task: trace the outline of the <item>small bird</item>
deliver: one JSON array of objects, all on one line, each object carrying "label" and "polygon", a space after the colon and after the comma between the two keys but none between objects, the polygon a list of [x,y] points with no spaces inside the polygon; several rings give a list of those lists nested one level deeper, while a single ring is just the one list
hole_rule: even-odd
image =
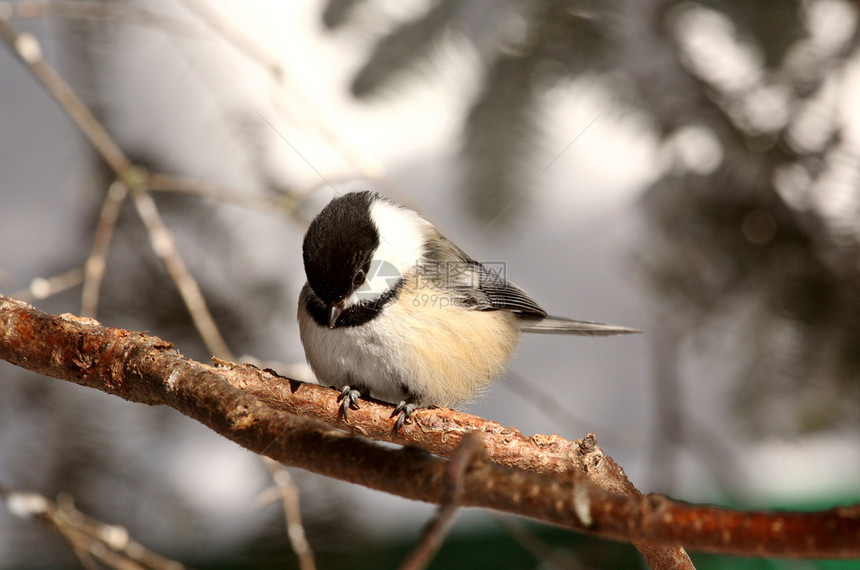
[{"label": "small bird", "polygon": [[640,332],[629,328],[549,316],[539,305],[501,273],[471,258],[418,214],[371,191],[345,194],[332,200],[311,223],[303,240],[303,259],[307,281],[299,295],[298,318],[301,339],[308,362],[320,382],[342,390],[338,400],[345,420],[349,409],[358,409],[358,397],[367,396],[396,404],[394,432],[420,407],[455,406],[472,398],[504,371],[522,332],[609,335]]}]

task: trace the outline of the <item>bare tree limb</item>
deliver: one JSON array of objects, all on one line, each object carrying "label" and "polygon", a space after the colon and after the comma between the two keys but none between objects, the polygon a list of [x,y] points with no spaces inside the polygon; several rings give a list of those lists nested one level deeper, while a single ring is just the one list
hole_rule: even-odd
[{"label": "bare tree limb", "polygon": [[[611,493],[641,495],[622,470],[597,444],[593,433],[581,440],[569,441],[555,434],[526,436],[517,430],[479,417],[446,409],[423,409],[413,413],[414,422],[405,424],[397,433],[393,433],[390,406],[363,402],[359,409],[350,411],[350,425],[343,426],[332,399],[332,390],[318,385],[278,381],[279,377],[272,371],[261,371],[249,365],[234,365],[224,379],[238,388],[257,397],[272,408],[284,410],[297,415],[319,417],[331,425],[339,425],[356,433],[377,440],[395,443],[417,445],[443,457],[451,457],[464,436],[475,431],[482,435],[486,452],[493,462],[517,469],[548,473],[585,473],[594,485]],[[692,564],[682,548],[634,543],[652,567],[692,568]]]},{"label": "bare tree limb", "polygon": [[[517,430],[485,419],[447,409],[423,409],[413,413],[414,422],[405,424],[397,433],[393,433],[390,406],[364,402],[359,409],[350,411],[350,425],[345,427],[353,432],[373,439],[395,443],[417,445],[443,457],[451,457],[464,436],[475,431],[482,435],[486,452],[493,462],[518,469],[551,473],[585,473],[594,485],[611,493],[641,495],[620,467],[598,447],[593,433],[581,440],[569,441],[555,434],[526,436]],[[251,365],[230,365],[231,371],[225,377],[227,381],[243,391],[254,395],[272,408],[284,410],[297,415],[319,417],[331,425],[342,425],[330,389],[318,385],[278,381],[279,377],[272,371],[260,371]],[[692,564],[682,548],[634,543],[652,567],[692,568]]]},{"label": "bare tree limb", "polygon": [[[139,333],[103,326],[93,320],[67,315],[55,316],[40,312],[23,302],[0,296],[0,358],[40,373],[94,388],[143,404],[168,405],[248,449],[290,465],[412,499],[439,504],[446,501],[449,461],[411,447],[393,449],[351,436],[317,418],[299,416],[271,408],[252,395],[235,388],[226,379],[240,371],[250,377],[251,368],[220,369],[184,358],[168,342]],[[741,555],[793,557],[843,558],[860,556],[860,504],[815,512],[747,512],[681,503],[664,496],[621,495],[596,487],[594,472],[620,469],[603,453],[600,461],[584,460],[583,469],[569,474],[508,468],[489,461],[469,465],[463,479],[462,505],[494,509],[522,515],[606,538],[648,545],[685,545],[692,549]],[[421,414],[421,422],[402,432],[406,436],[426,429],[427,414]],[[336,391],[330,389],[327,405],[333,414],[336,409]],[[442,409],[433,414],[455,416],[462,425],[465,415]],[[310,385],[289,381],[290,390],[302,393]],[[680,563],[665,559],[652,567],[671,568]],[[592,449],[591,459],[598,448],[591,440],[574,443]],[[452,437],[446,456],[453,454],[460,438]],[[361,409],[391,407],[365,402]],[[485,420],[474,418],[469,422],[480,427]],[[627,481],[618,490],[633,486]]]},{"label": "bare tree limb", "polygon": [[485,449],[493,462],[510,467],[538,472],[557,472],[586,471],[586,465],[592,466],[595,483],[613,491],[623,492],[634,487],[615,463],[603,465],[608,458],[596,444],[592,435],[583,440],[569,441],[555,434],[526,436],[517,430],[479,417],[444,408],[420,409],[412,415],[414,421],[406,423],[396,434],[392,431],[391,407],[365,398],[359,408],[350,412],[348,425],[341,421],[337,407],[331,405],[333,391],[326,387],[294,381],[285,382],[272,370],[260,370],[250,365],[235,365],[215,360],[229,370],[223,370],[225,380],[237,388],[258,398],[268,406],[298,415],[318,417],[330,425],[334,425],[372,439],[395,443],[417,445],[440,456],[451,457],[466,434],[477,431],[484,439]]}]

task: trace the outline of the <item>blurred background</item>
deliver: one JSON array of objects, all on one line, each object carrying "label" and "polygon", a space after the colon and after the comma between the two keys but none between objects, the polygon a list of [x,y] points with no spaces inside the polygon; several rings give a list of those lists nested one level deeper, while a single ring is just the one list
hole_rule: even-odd
[{"label": "blurred background", "polygon": [[[206,361],[213,353],[265,364],[293,377],[309,379],[294,317],[297,294],[304,280],[300,251],[305,224],[336,194],[370,187],[418,211],[478,260],[506,263],[506,274],[553,314],[636,327],[646,334],[621,338],[524,337],[510,372],[467,410],[524,431],[578,438],[591,431],[641,490],[743,508],[820,508],[860,501],[860,70],[857,3],[847,0],[646,0],[529,2],[525,0],[345,0],[220,2],[213,0],[81,1],[0,2],[0,24],[39,39],[43,56],[84,100],[134,164],[168,176],[149,194],[214,319],[215,329],[202,337],[162,259],[155,252],[139,206],[112,185],[113,175],[67,116],[5,44],[0,51],[0,288],[49,312],[91,312],[106,325],[147,331],[174,342],[186,356]],[[59,381],[35,377],[3,363],[0,368],[0,484],[53,497],[70,492],[81,511],[122,526],[148,547],[196,567],[295,567],[279,505],[260,500],[273,481],[262,461],[171,410],[145,407]],[[403,560],[433,508],[293,470],[307,533],[320,568],[389,568]],[[479,511],[463,512],[433,568],[630,568],[640,564],[633,549]],[[73,551],[43,526],[0,512],[0,567],[76,567]],[[848,568],[850,563],[761,561],[693,555],[698,568]]]}]

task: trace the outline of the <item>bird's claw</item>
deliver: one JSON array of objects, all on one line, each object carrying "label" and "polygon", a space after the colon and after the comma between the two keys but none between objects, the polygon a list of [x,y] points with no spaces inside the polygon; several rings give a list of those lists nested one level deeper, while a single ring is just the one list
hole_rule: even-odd
[{"label": "bird's claw", "polygon": [[342,389],[340,394],[337,399],[340,404],[340,413],[342,414],[344,421],[347,421],[348,413],[349,409],[359,409],[358,400],[361,395],[360,391],[349,386],[344,386]]},{"label": "bird's claw", "polygon": [[412,414],[420,407],[414,403],[405,401],[401,401],[395,408],[391,416],[391,418],[397,417],[393,430],[394,434],[396,435],[398,431],[406,422],[406,421],[411,419]]}]

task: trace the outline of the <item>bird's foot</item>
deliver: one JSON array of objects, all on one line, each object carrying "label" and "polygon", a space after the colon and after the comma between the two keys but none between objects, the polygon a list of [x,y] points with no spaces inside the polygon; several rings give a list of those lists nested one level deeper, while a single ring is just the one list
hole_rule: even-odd
[{"label": "bird's foot", "polygon": [[341,403],[339,411],[345,422],[348,418],[348,409],[359,409],[358,400],[361,395],[361,390],[353,388],[347,385],[342,388],[340,394],[337,398],[337,402]]},{"label": "bird's foot", "polygon": [[398,431],[407,421],[411,419],[414,412],[422,407],[413,401],[408,400],[404,400],[397,405],[392,413],[391,418],[397,418],[393,429],[394,434],[396,435]]}]

